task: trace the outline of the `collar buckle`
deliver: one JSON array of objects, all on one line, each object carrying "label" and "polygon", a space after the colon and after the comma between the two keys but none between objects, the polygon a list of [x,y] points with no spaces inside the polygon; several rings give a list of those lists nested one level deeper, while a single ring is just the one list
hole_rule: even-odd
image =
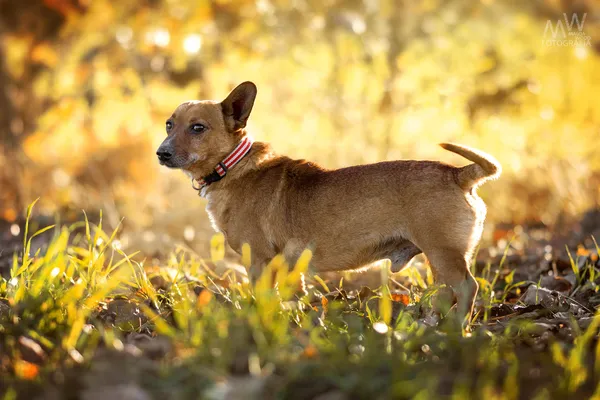
[{"label": "collar buckle", "polygon": [[222,169],[222,175],[219,171],[219,173],[223,178],[227,173],[228,169],[226,165],[225,165],[223,161],[222,161],[218,163],[218,167],[219,165]]}]

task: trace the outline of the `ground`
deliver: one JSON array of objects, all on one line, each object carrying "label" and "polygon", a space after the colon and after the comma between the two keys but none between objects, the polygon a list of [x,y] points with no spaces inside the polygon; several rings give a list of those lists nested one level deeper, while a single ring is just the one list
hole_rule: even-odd
[{"label": "ground", "polygon": [[[149,266],[116,246],[119,233],[104,233],[99,220],[52,228],[36,236],[32,228],[22,224],[18,243],[3,232],[3,255],[3,277],[0,284],[0,393],[4,398],[43,399],[75,398],[92,399],[324,399],[457,398],[583,398],[600,395],[599,291],[600,273],[599,249],[583,220],[570,235],[551,234],[542,226],[509,227],[497,230],[494,246],[482,248],[472,268],[480,285],[475,314],[468,332],[430,306],[437,290],[426,263],[417,260],[402,274],[389,275],[385,264],[367,273],[313,276],[307,271],[310,254],[306,252],[296,266],[289,267],[277,257],[257,284],[251,286],[225,256],[222,237],[213,237],[208,261],[180,248],[158,266]],[[307,295],[299,297],[302,277],[306,275]],[[251,248],[237,262],[244,265]]]}]

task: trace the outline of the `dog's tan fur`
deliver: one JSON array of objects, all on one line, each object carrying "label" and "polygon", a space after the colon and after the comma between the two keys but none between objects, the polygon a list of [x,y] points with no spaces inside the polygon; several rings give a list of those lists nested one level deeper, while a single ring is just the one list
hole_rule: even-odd
[{"label": "dog's tan fur", "polygon": [[[472,254],[481,237],[487,207],[475,192],[477,186],[500,175],[500,165],[490,155],[462,146],[447,143],[440,146],[475,162],[464,167],[456,167],[433,161],[396,161],[327,170],[311,162],[276,155],[266,143],[256,142],[248,155],[221,180],[208,186],[205,190],[208,203],[207,210],[216,229],[224,234],[228,243],[238,253],[243,243],[249,243],[252,250],[252,264],[251,275],[256,276],[267,262],[278,253],[284,253],[292,262],[304,248],[311,247],[314,251],[312,266],[316,271],[331,271],[355,269],[381,259],[391,258],[393,271],[399,271],[416,255],[422,252],[427,256],[437,281],[451,287],[457,297],[459,315],[470,316],[478,286],[468,267]],[[256,95],[256,87],[249,81],[238,86],[222,103],[210,101],[188,102],[178,106],[169,121],[173,124],[168,137],[160,148],[172,151],[172,161],[162,162],[173,168],[181,168],[197,179],[209,174],[218,162],[228,155],[246,133],[244,129]],[[200,134],[193,133],[189,127],[198,122],[207,128]]]}]

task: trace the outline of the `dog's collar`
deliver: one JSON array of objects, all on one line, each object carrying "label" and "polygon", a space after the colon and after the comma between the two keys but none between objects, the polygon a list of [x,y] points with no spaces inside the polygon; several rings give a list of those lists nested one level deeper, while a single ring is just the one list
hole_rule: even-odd
[{"label": "dog's collar", "polygon": [[[229,169],[230,169],[242,160],[242,158],[248,154],[252,147],[253,141],[250,137],[245,136],[228,156],[215,166],[214,171],[200,179],[192,179],[192,187],[198,191],[200,196],[204,196],[204,189],[210,184],[220,180],[225,177]],[[197,182],[198,186],[195,185]]]}]

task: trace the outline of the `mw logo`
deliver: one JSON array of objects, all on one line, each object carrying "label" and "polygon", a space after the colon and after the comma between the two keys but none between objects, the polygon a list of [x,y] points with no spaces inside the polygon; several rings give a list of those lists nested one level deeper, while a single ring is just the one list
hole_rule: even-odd
[{"label": "mw logo", "polygon": [[[587,13],[584,13],[582,18],[580,22],[577,14],[573,13],[570,22],[569,21],[566,13],[563,14],[565,23],[563,26],[563,21],[559,19],[555,25],[553,25],[551,20],[548,20],[544,31],[544,37],[548,37],[548,31],[550,30],[552,34],[552,38],[556,39],[559,33],[561,33],[563,38],[567,38],[567,31],[564,30],[566,25],[569,35],[578,35],[583,34],[583,29]],[[577,31],[574,31],[573,28],[576,23],[577,27]]]},{"label": "mw logo", "polygon": [[587,14],[588,13],[584,13],[581,18],[575,13],[572,14],[570,21],[566,13],[563,13],[564,23],[562,19],[557,20],[555,24],[550,20],[547,21],[544,32],[543,44],[547,46],[591,46],[591,37],[585,34],[583,30]]}]

